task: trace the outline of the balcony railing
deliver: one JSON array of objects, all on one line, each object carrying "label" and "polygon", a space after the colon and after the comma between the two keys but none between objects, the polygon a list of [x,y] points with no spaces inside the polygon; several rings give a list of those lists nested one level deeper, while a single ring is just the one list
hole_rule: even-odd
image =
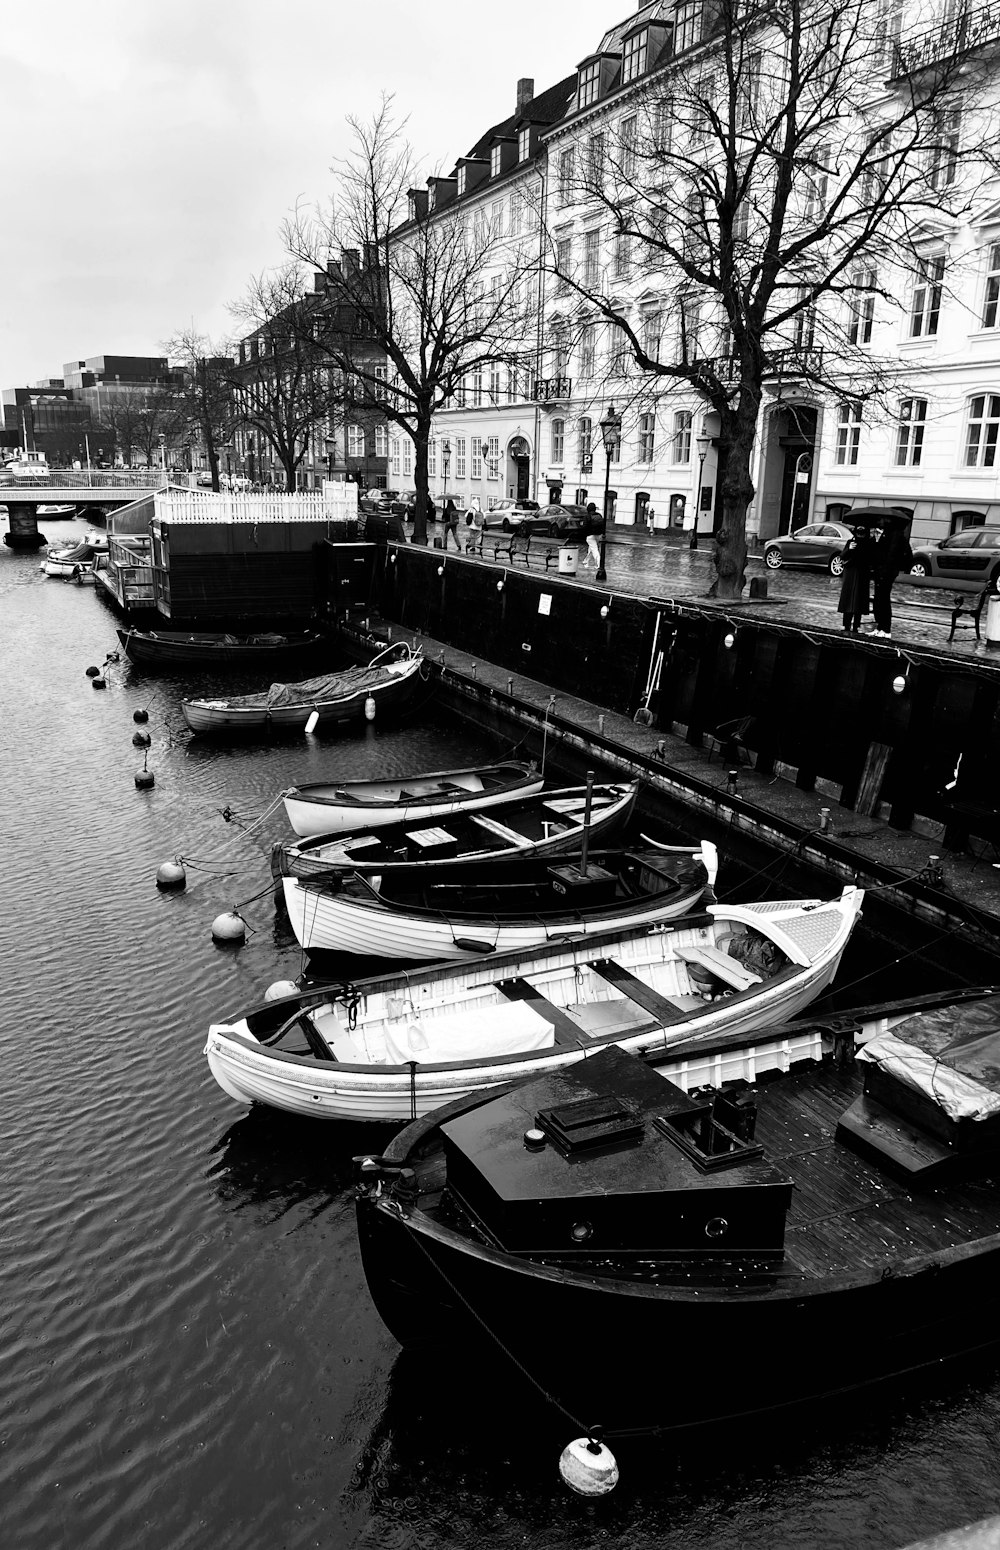
[{"label": "balcony railing", "polygon": [[537,401],[546,402],[567,399],[571,396],[572,384],[572,379],[560,376],[549,379],[536,379],[534,383],[534,397]]},{"label": "balcony railing", "polygon": [[[795,376],[815,378],[821,374],[823,361],[823,349],[788,348],[769,352],[765,356],[764,373],[768,378],[777,375],[788,377]],[[695,364],[707,373],[712,373],[722,384],[739,382],[742,370],[738,356],[722,356],[698,360]]]},{"label": "balcony railing", "polygon": [[975,49],[1000,40],[1000,3],[994,3],[965,11],[940,25],[895,43],[891,71],[891,79],[898,79],[941,61],[958,58]]}]

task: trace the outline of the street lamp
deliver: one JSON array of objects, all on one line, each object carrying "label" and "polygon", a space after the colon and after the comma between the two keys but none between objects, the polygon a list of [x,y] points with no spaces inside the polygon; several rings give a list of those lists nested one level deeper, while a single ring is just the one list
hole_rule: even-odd
[{"label": "street lamp", "polygon": [[699,546],[698,539],[703,470],[705,458],[711,443],[711,437],[703,434],[696,437],[696,445],[699,462],[699,470],[693,527],[689,545],[690,550],[697,550]]},{"label": "street lamp", "polygon": [[451,450],[450,441],[446,438],[442,438],[441,449],[443,476],[442,513],[443,514],[447,501],[447,483],[451,457]]},{"label": "street lamp", "polygon": [[325,448],[327,460],[327,478],[331,483],[333,479],[333,466],[336,447],[336,438],[328,435],[325,439]]},{"label": "street lamp", "polygon": [[622,416],[616,413],[612,403],[600,423],[600,429],[606,456],[606,473],[603,518],[601,532],[599,565],[595,575],[595,581],[602,582],[606,580],[605,554],[609,501],[610,468],[613,457],[617,457],[620,444]]}]

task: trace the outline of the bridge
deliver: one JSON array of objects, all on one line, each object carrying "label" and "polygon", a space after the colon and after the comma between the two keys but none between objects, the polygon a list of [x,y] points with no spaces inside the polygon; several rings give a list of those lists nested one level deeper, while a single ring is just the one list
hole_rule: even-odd
[{"label": "bridge", "polygon": [[0,506],[6,505],[9,521],[8,531],[4,536],[4,544],[14,549],[36,549],[47,541],[37,527],[38,507],[48,505],[70,505],[92,517],[106,516],[108,512],[130,503],[149,491],[165,488],[169,483],[169,475],[161,469],[131,469],[91,470],[47,468],[43,473],[27,475],[0,470]]}]

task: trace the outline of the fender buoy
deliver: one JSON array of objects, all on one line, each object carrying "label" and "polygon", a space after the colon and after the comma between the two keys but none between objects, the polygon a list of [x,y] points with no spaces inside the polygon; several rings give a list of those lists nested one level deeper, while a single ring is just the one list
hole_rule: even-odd
[{"label": "fender buoy", "polygon": [[97,676],[92,679],[92,687],[96,690],[98,690],[106,688],[106,679],[102,676]]},{"label": "fender buoy", "polygon": [[148,712],[144,709],[140,709],[133,712],[133,721],[138,724],[145,724],[148,720]]},{"label": "fender buoy", "polygon": [[143,770],[136,773],[134,779],[136,789],[143,790],[152,788],[155,783],[154,773],[147,770]]},{"label": "fender buoy", "polygon": [[298,994],[299,987],[292,980],[279,980],[271,984],[265,992],[264,1001],[270,1002]]},{"label": "fender buoy", "polygon": [[561,1477],[570,1488],[581,1495],[593,1497],[608,1494],[618,1482],[619,1472],[617,1463],[610,1451],[595,1437],[576,1439],[565,1448],[560,1458],[559,1467]]},{"label": "fender buoy", "polygon": [[223,944],[241,943],[245,937],[245,923],[235,911],[223,913],[216,917],[212,924],[212,936],[214,941]]},{"label": "fender buoy", "polygon": [[133,746],[143,748],[149,748],[151,745],[151,739],[150,734],[138,731],[133,735],[132,742]]},{"label": "fender buoy", "polygon": [[186,885],[186,870],[178,858],[161,864],[156,873],[156,882],[157,888],[163,891],[182,890]]}]

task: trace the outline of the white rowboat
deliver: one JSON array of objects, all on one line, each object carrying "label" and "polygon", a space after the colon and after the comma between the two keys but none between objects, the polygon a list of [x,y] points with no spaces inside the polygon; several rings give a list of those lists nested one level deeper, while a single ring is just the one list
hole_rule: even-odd
[{"label": "white rowboat", "polygon": [[542,791],[543,775],[530,763],[511,761],[492,765],[421,774],[374,781],[319,783],[291,787],[283,793],[284,807],[293,830],[301,837],[316,837],[374,828],[393,823],[439,819],[460,811],[479,810]]}]

